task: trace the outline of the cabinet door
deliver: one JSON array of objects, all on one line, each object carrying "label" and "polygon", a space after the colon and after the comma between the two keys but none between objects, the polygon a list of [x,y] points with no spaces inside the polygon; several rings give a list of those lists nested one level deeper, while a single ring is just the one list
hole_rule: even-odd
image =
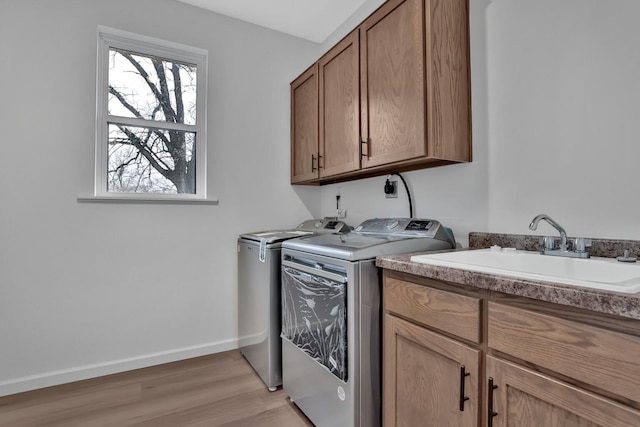
[{"label": "cabinet door", "polygon": [[320,59],[318,65],[320,94],[319,98],[320,152],[320,176],[325,177],[360,169],[360,146],[359,63],[359,34],[357,29],[339,43]]},{"label": "cabinet door", "polygon": [[425,91],[423,26],[424,10],[423,0],[389,0],[361,25],[361,99],[362,163],[363,168],[401,161],[426,155],[425,114]]},{"label": "cabinet door", "polygon": [[640,337],[591,325],[580,321],[563,318],[556,315],[494,302],[489,302],[488,307],[488,346],[492,349],[584,383],[602,390],[640,402]]},{"label": "cabinet door", "polygon": [[301,75],[291,84],[291,183],[310,181],[318,177],[318,73],[316,64]]},{"label": "cabinet door", "polygon": [[[521,427],[633,427],[640,426],[640,412],[631,408],[515,364],[487,355],[486,369],[488,386],[487,391],[488,401],[487,426],[492,427],[516,426]],[[491,384],[495,387],[491,391]]]},{"label": "cabinet door", "polygon": [[384,320],[383,382],[383,418],[385,427],[444,426],[452,426],[461,427],[478,425],[480,355],[480,351],[448,338],[385,313]]}]

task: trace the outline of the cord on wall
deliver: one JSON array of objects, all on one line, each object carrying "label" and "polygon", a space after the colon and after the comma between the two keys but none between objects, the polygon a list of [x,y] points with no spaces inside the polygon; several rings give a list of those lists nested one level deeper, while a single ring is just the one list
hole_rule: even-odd
[{"label": "cord on wall", "polygon": [[407,184],[404,178],[398,173],[393,172],[388,175],[385,184],[385,193],[387,188],[391,185],[390,182],[390,177],[394,175],[399,177],[402,181],[404,185],[408,198],[410,213],[410,218],[413,218],[413,211],[412,200],[410,192]]}]

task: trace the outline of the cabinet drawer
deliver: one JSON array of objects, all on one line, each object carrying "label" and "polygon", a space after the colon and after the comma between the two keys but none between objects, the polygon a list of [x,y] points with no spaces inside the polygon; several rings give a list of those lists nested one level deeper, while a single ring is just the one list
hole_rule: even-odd
[{"label": "cabinet drawer", "polygon": [[481,303],[480,299],[391,278],[386,278],[384,288],[384,300],[385,310],[399,315],[422,324],[427,325],[476,343],[480,343],[480,323]]},{"label": "cabinet drawer", "polygon": [[496,303],[489,303],[488,320],[488,344],[491,348],[553,371],[640,403],[640,338],[558,317]]}]

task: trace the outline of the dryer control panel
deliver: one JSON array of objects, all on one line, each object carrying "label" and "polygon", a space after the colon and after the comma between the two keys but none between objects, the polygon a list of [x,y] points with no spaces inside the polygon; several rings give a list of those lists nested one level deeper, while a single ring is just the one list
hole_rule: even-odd
[{"label": "dryer control panel", "polygon": [[450,229],[443,226],[439,221],[430,219],[410,218],[373,218],[365,221],[356,227],[354,231],[361,234],[374,235],[383,235],[391,237],[400,237],[404,238],[419,237],[427,237],[445,241],[450,241],[455,248],[455,240]]}]

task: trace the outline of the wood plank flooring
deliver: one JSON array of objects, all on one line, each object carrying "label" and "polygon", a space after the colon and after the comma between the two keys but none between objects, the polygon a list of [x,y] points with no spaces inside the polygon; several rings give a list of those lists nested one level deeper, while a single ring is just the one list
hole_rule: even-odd
[{"label": "wood plank flooring", "polygon": [[227,352],[43,389],[4,397],[0,397],[0,426],[23,427],[41,426],[52,427],[86,426],[90,427],[109,426],[123,426],[186,427],[197,426],[306,427],[314,425],[288,399],[281,389],[270,393],[238,350]]}]

